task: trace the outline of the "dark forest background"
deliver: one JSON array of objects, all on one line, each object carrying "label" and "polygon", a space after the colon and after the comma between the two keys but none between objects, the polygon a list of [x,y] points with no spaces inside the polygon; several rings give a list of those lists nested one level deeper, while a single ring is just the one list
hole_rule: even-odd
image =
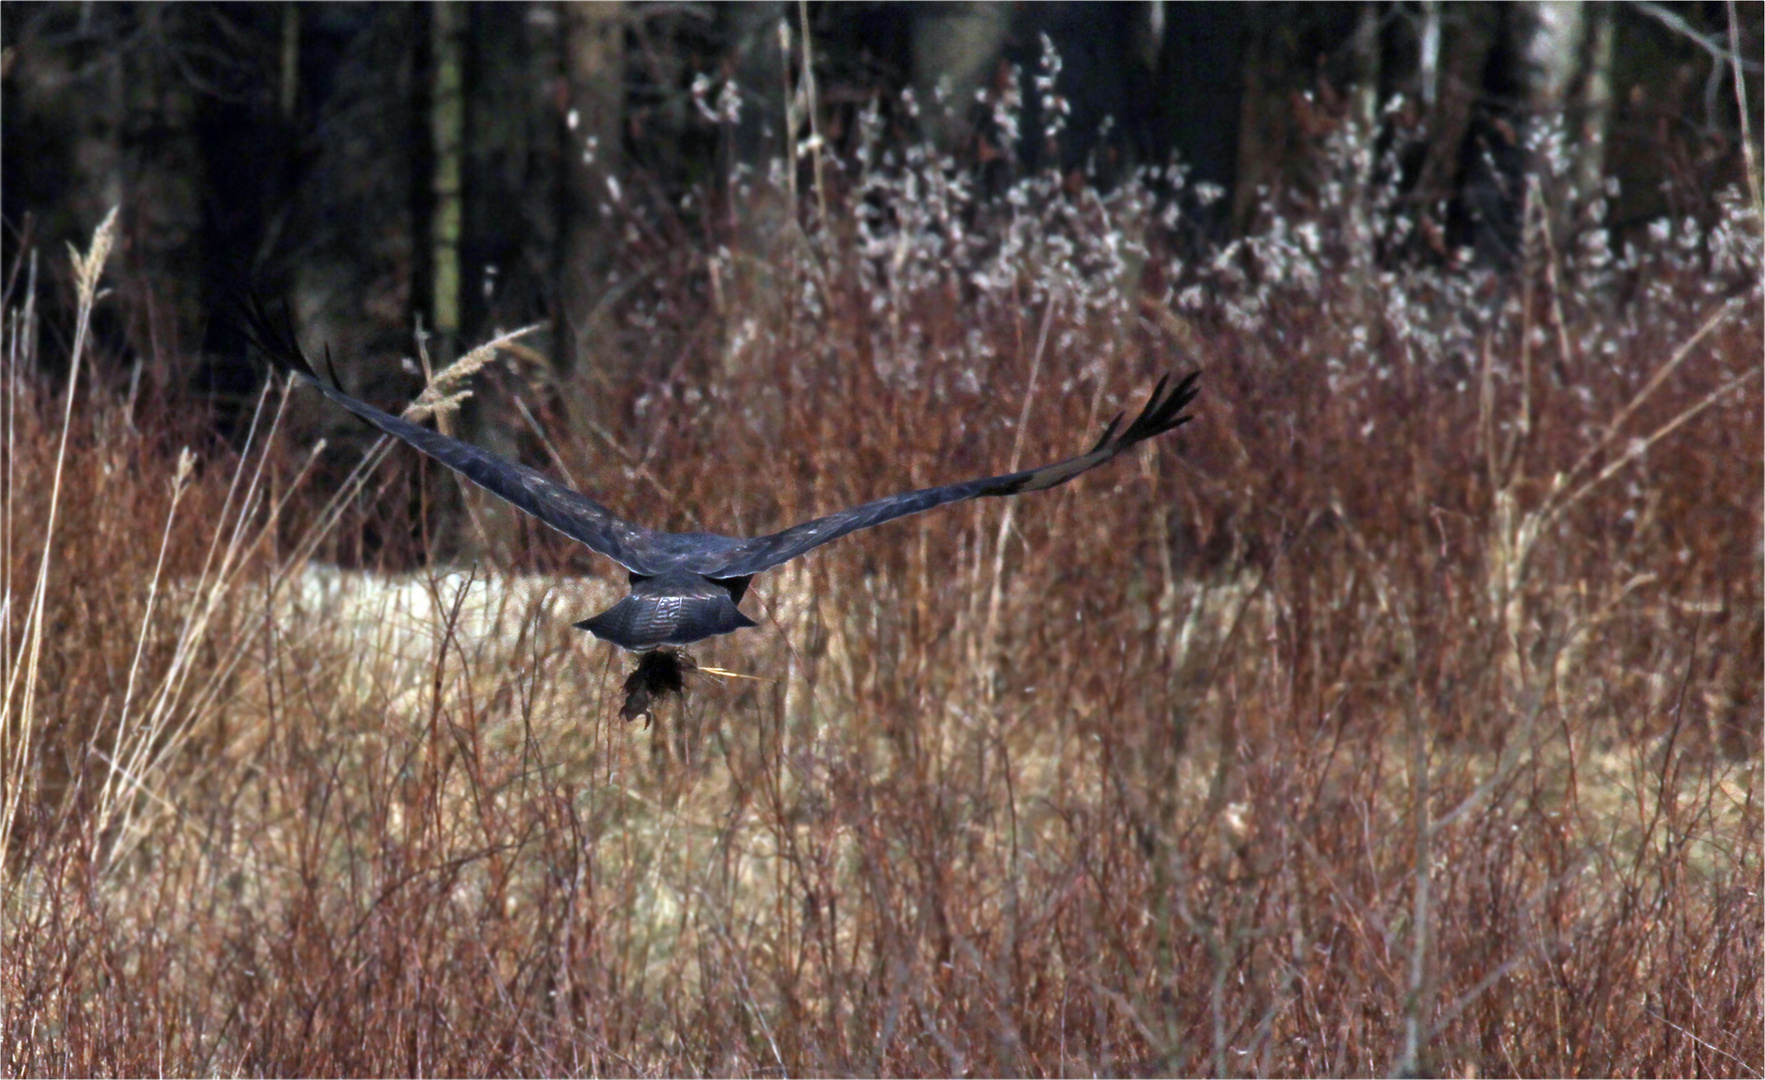
[{"label": "dark forest background", "polygon": [[[887,146],[937,148],[1001,190],[1020,174],[1048,168],[1104,189],[1139,170],[1182,164],[1191,242],[1204,245],[1242,233],[1281,186],[1300,182],[1321,133],[1358,116],[1394,154],[1397,187],[1424,225],[1411,256],[1506,265],[1516,252],[1527,130],[1545,119],[1565,124],[1583,197],[1605,197],[1604,219],[1619,241],[1657,218],[1709,212],[1695,198],[1742,180],[1741,123],[1725,57],[1760,55],[1759,4],[1365,3],[1325,4],[101,4],[7,4],[4,17],[4,243],[8,304],[21,286],[19,251],[82,239],[113,204],[121,206],[123,245],[112,271],[126,301],[98,317],[108,349],[157,383],[232,395],[252,384],[231,322],[213,318],[245,285],[288,298],[343,354],[405,346],[420,325],[441,357],[504,326],[548,320],[556,339],[541,349],[562,372],[584,365],[618,374],[662,362],[597,331],[661,246],[755,240],[776,233],[783,208],[741,177],[775,175],[791,145],[806,186],[816,140],[844,160],[856,146],[867,109],[882,121]],[[1742,65],[1756,103],[1759,64]]]}]

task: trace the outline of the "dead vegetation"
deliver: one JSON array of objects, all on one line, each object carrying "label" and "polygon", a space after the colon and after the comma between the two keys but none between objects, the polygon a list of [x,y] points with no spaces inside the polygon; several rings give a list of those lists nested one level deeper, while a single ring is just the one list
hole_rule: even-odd
[{"label": "dead vegetation", "polygon": [[[1508,278],[1376,256],[1411,224],[1363,187],[1270,207],[1252,238],[1194,264],[1163,250],[1157,204],[1134,184],[1108,196],[1028,179],[1011,199],[981,200],[939,161],[867,162],[851,197],[817,191],[837,220],[736,256],[644,239],[673,258],[609,344],[661,358],[636,388],[556,389],[522,402],[576,484],[659,526],[755,532],[883,493],[1073,451],[1174,362],[1206,366],[1198,420],[1177,439],[1048,495],[922,516],[834,546],[753,586],[758,629],[694,653],[760,680],[690,676],[688,698],[658,705],[657,745],[617,718],[626,659],[568,629],[581,587],[422,571],[420,551],[381,547],[428,604],[329,607],[307,592],[314,557],[359,553],[365,522],[400,515],[411,458],[319,486],[272,387],[243,446],[178,449],[200,431],[89,377],[42,378],[30,350],[37,313],[13,311],[6,372],[3,1061],[7,1073],[509,1074],[1282,1074],[1757,1075],[1761,1070],[1761,330],[1758,214],[1739,198],[1608,251],[1605,232],[1554,203],[1546,146],[1520,274]],[[522,525],[521,570],[582,567],[561,541]],[[80,275],[79,325],[97,298],[97,253]]]}]

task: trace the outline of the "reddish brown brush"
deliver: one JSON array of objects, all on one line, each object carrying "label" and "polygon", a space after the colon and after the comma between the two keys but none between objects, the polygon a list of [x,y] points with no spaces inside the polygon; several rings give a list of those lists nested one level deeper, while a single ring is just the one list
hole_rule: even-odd
[{"label": "reddish brown brush", "polygon": [[[1350,236],[1335,208],[1271,209],[1252,244],[1206,268],[1160,263],[1171,290],[1093,262],[1133,209],[1048,191],[1037,221],[982,207],[976,228],[999,243],[986,276],[901,240],[881,266],[833,229],[819,263],[799,247],[755,251],[704,300],[708,257],[681,247],[610,346],[661,359],[616,393],[562,387],[526,402],[578,486],[667,527],[756,531],[894,490],[1072,453],[1174,358],[1206,365],[1208,393],[1182,436],[1050,494],[911,519],[823,551],[756,593],[763,627],[703,658],[767,681],[692,676],[687,697],[659,701],[653,749],[617,719],[624,663],[570,629],[545,594],[507,602],[500,631],[475,630],[473,596],[525,597],[509,584],[416,576],[427,616],[339,606],[310,591],[309,554],[350,557],[360,536],[418,536],[393,494],[418,471],[402,456],[352,505],[344,476],[306,477],[306,441],[273,429],[275,394],[243,451],[208,446],[178,487],[173,414],[134,410],[103,384],[77,389],[45,598],[27,626],[59,442],[60,391],[15,354],[7,371],[6,843],[2,1053],[8,1073],[541,1074],[1290,1074],[1753,1075],[1761,1071],[1760,731],[1762,410],[1757,218],[1729,207],[1730,240],[1666,238],[1617,269],[1579,263],[1531,223],[1526,267],[1503,285],[1467,272],[1396,267],[1293,236]],[[529,529],[521,557],[542,571],[567,564],[564,542]],[[44,627],[28,712],[23,674],[35,626]],[[418,566],[420,552],[382,543],[380,564]]]}]

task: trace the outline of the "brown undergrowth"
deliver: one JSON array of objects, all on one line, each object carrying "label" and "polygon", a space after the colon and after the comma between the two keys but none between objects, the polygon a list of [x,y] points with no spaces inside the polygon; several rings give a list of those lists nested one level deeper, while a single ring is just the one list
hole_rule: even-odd
[{"label": "brown undergrowth", "polygon": [[406,572],[342,576],[312,558],[346,556],[416,470],[402,449],[355,499],[350,476],[316,483],[278,388],[265,393],[249,442],[180,459],[178,426],[88,376],[75,385],[61,462],[65,394],[14,344],[6,374],[4,1061],[8,1073],[545,1074],[1288,1074],[1755,1075],[1761,1071],[1761,339],[1757,216],[1738,203],[1642,237],[1620,258],[1553,204],[1548,168],[1529,202],[1524,267],[1505,277],[1375,255],[1404,223],[1392,207],[1317,199],[1270,206],[1252,238],[1195,264],[1162,253],[1153,201],[1132,185],[1109,197],[1032,182],[997,202],[925,185],[946,166],[923,161],[865,172],[832,223],[732,257],[650,238],[675,260],[607,344],[657,358],[626,387],[503,386],[532,407],[533,455],[622,511],[658,525],[754,533],[880,494],[1072,453],[1167,368],[1206,368],[1197,422],[1132,459],[1036,498],[966,505],[847,539],[757,583],[748,604],[763,627],[694,650],[699,661],[759,678],[695,676],[647,734],[616,719],[627,659],[567,628],[606,599],[606,585],[546,576],[580,556],[524,525],[514,567]]}]

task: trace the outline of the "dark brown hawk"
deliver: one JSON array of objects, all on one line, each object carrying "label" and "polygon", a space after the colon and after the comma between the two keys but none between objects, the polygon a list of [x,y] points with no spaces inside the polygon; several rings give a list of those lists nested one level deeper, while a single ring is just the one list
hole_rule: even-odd
[{"label": "dark brown hawk", "polygon": [[673,533],[656,531],[623,519],[599,503],[534,470],[368,405],[321,379],[299,345],[289,320],[273,318],[255,302],[246,308],[250,338],[276,366],[309,383],[339,405],[560,532],[621,564],[629,572],[630,594],[608,609],[574,625],[628,650],[641,651],[686,644],[756,624],[737,608],[753,576],[849,533],[953,502],[1049,489],[1108,462],[1135,445],[1176,428],[1192,419],[1182,411],[1196,396],[1197,371],[1172,386],[1168,375],[1159,381],[1142,412],[1123,430],[1119,414],[1087,453],[1027,470],[889,496],[763,536],[743,538],[701,532]]}]

